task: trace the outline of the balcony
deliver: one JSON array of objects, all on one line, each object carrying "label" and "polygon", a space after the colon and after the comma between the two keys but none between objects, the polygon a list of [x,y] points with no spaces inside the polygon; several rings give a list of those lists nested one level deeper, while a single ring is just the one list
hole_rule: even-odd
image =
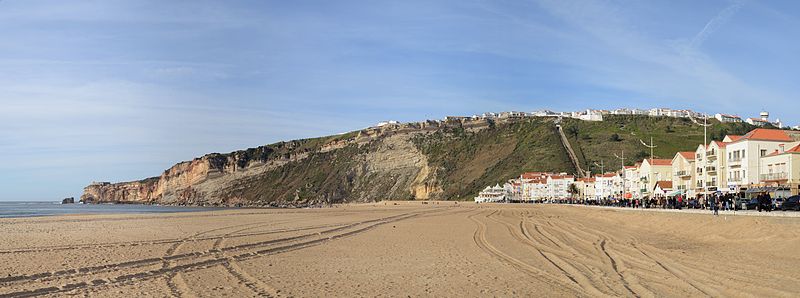
[{"label": "balcony", "polygon": [[716,186],[716,181],[709,181],[711,182],[706,182],[706,187],[711,187]]},{"label": "balcony", "polygon": [[717,156],[717,152],[713,150],[711,151],[706,152],[706,156],[707,160],[711,161],[716,160]]},{"label": "balcony", "polygon": [[780,172],[776,173],[760,174],[760,180],[765,181],[770,181],[785,180],[789,177],[787,172]]},{"label": "balcony", "polygon": [[738,183],[742,181],[742,178],[740,177],[736,178],[728,178],[727,181],[729,182]]},{"label": "balcony", "polygon": [[716,174],[717,171],[716,166],[706,166],[706,168],[705,168],[708,174],[712,175]]},{"label": "balcony", "polygon": [[677,176],[683,178],[691,177],[691,173],[688,172],[690,171],[682,170],[681,171],[677,171],[675,172],[675,176]]},{"label": "balcony", "polygon": [[742,158],[743,157],[734,157],[728,160],[726,161],[730,164],[741,164]]}]

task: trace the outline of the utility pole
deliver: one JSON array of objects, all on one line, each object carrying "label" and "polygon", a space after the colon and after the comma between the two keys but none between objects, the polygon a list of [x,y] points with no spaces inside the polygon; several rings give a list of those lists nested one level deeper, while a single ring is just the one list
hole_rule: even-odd
[{"label": "utility pole", "polygon": [[601,167],[601,173],[600,173],[601,175],[605,173],[604,170],[603,160],[601,160],[601,164],[597,164],[595,161],[594,164],[597,168],[597,166]]}]

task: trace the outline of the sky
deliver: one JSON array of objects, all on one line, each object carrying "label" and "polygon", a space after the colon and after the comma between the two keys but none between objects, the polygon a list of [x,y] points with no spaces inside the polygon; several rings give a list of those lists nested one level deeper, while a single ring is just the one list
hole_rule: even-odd
[{"label": "sky", "polygon": [[91,181],[127,181],[156,176],[175,163],[213,152],[227,152],[286,140],[335,134],[367,127],[384,120],[413,121],[494,111],[515,111],[670,107],[754,117],[764,108],[787,124],[798,125],[800,49],[800,1],[677,0],[665,1],[564,0],[494,1],[453,0],[359,1],[268,1],[0,0],[0,200],[54,200],[79,195]]}]

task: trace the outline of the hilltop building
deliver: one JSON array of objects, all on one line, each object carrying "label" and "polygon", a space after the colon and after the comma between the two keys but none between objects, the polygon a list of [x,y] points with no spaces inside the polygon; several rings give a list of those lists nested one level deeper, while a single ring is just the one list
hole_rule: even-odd
[{"label": "hilltop building", "polygon": [[714,118],[721,122],[726,123],[740,123],[744,121],[738,116],[718,113],[714,115]]}]

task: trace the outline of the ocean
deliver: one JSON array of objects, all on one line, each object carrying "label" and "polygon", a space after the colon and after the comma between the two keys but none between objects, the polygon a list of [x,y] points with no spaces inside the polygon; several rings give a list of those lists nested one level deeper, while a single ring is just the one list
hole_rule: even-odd
[{"label": "ocean", "polygon": [[119,204],[62,204],[59,202],[38,202],[0,201],[0,218],[46,216],[76,214],[101,214],[124,213],[155,213],[178,212],[189,212],[219,210],[225,208],[195,207],[165,206],[147,205]]}]

